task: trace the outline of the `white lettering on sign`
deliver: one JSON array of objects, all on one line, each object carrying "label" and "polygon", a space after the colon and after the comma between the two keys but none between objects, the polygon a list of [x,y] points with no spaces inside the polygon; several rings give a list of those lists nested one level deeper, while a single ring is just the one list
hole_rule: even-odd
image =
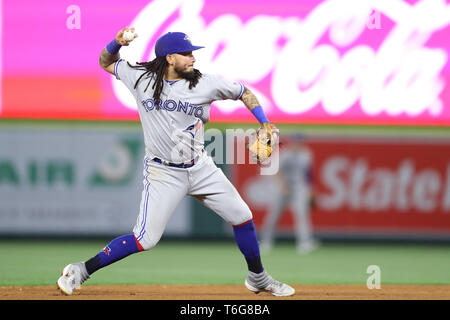
[{"label": "white lettering on sign", "polygon": [[[158,35],[170,30],[182,31],[191,35],[194,44],[206,45],[205,49],[196,52],[199,69],[206,73],[215,73],[231,79],[243,82],[254,91],[263,106],[270,112],[272,100],[281,112],[288,114],[300,114],[322,105],[325,112],[331,116],[343,114],[358,101],[363,113],[368,116],[374,116],[384,113],[390,116],[405,115],[415,117],[426,112],[437,117],[443,112],[443,102],[438,98],[446,83],[440,74],[448,60],[446,51],[437,47],[426,47],[426,43],[434,33],[450,23],[450,7],[445,0],[422,0],[413,5],[402,1],[382,0],[346,0],[344,6],[341,0],[321,1],[305,18],[256,15],[244,23],[237,15],[228,13],[219,16],[207,24],[201,14],[204,4],[204,0],[155,0],[147,5],[130,24],[136,28],[139,36],[131,46],[122,48],[121,55],[130,61],[147,61],[154,57],[153,49],[148,57],[144,56],[149,44],[154,43]],[[122,83],[113,80],[114,90],[119,100],[129,108],[136,109],[135,100]],[[356,43],[364,31],[369,32],[384,32],[381,44]],[[215,103],[222,112],[227,113],[244,106],[240,101],[226,101]],[[252,87],[271,74],[270,88],[261,91]],[[379,23],[382,16],[395,24],[387,33]],[[318,43],[328,32],[330,44]],[[367,29],[368,22],[376,27]],[[167,23],[165,30],[159,30]]]},{"label": "white lettering on sign", "polygon": [[412,209],[424,213],[430,213],[440,208],[446,212],[450,212],[450,163],[448,164],[446,174],[442,175],[437,169],[427,168],[417,170],[412,159],[407,158],[400,162],[397,169],[378,166],[370,169],[367,158],[359,158],[352,160],[344,156],[334,156],[325,161],[320,170],[320,178],[326,189],[319,197],[319,206],[325,209],[334,210],[340,209],[345,206],[354,211],[362,210],[373,211],[381,211],[394,209],[400,212],[406,212]]}]

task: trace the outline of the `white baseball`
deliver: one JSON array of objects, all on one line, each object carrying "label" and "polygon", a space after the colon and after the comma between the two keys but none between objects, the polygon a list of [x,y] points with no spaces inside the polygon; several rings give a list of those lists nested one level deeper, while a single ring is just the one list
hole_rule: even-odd
[{"label": "white baseball", "polygon": [[134,34],[135,36],[134,32],[127,30],[128,31],[124,31],[123,36],[122,36],[124,40],[128,41],[132,41],[134,38]]}]

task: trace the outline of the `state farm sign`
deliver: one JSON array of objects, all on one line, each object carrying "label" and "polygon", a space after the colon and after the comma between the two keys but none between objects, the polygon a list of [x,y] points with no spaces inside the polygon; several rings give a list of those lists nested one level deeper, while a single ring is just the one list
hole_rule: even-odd
[{"label": "state farm sign", "polygon": [[317,189],[319,194],[317,214],[315,218],[317,225],[325,227],[342,226],[351,229],[381,230],[395,232],[434,232],[450,234],[450,141],[437,141],[391,140],[355,140],[330,142],[320,141],[312,142],[311,147],[314,151],[316,162]]},{"label": "state farm sign", "polygon": [[[313,224],[316,230],[326,230],[336,232],[354,232],[358,233],[372,232],[380,234],[391,234],[450,235],[450,140],[372,139],[321,139],[309,139],[307,143],[313,154],[315,186],[317,197],[317,206],[312,215]],[[266,182],[252,166],[236,166],[237,187],[254,211],[256,223],[261,223],[266,213],[267,203],[260,203],[249,195],[249,191],[257,185],[263,189]],[[293,222],[291,214],[285,214],[281,222],[281,227],[290,228]]]},{"label": "state farm sign", "polygon": [[320,172],[322,185],[328,191],[320,197],[320,206],[325,209],[336,210],[345,207],[354,211],[358,210],[381,211],[394,209],[400,211],[414,210],[418,212],[426,213],[439,209],[447,212],[450,208],[450,159],[445,173],[431,167],[420,169],[415,167],[413,158],[407,157],[395,168],[388,167],[381,165],[377,166],[366,157],[362,156],[353,159],[347,156],[331,156],[323,165]]}]

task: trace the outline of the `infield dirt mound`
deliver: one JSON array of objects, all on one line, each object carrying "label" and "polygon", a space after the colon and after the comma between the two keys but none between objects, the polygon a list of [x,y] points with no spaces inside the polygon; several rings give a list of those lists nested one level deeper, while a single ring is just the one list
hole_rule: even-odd
[{"label": "infield dirt mound", "polygon": [[427,300],[450,300],[450,285],[382,285],[380,289],[369,289],[364,285],[293,285],[297,293],[291,297],[275,297],[267,293],[261,293],[257,295],[247,290],[244,285],[85,285],[71,296],[64,296],[55,286],[18,286],[0,287],[0,300],[266,300],[270,299],[297,300]]}]

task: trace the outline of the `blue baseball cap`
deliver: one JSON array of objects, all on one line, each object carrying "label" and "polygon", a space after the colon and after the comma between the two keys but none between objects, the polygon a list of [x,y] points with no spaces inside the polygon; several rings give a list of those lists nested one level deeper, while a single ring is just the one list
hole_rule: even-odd
[{"label": "blue baseball cap", "polygon": [[180,32],[168,32],[162,36],[158,39],[155,45],[155,51],[156,57],[163,57],[170,54],[188,52],[204,48],[203,46],[196,46],[192,45],[191,41],[188,36],[184,33]]}]

